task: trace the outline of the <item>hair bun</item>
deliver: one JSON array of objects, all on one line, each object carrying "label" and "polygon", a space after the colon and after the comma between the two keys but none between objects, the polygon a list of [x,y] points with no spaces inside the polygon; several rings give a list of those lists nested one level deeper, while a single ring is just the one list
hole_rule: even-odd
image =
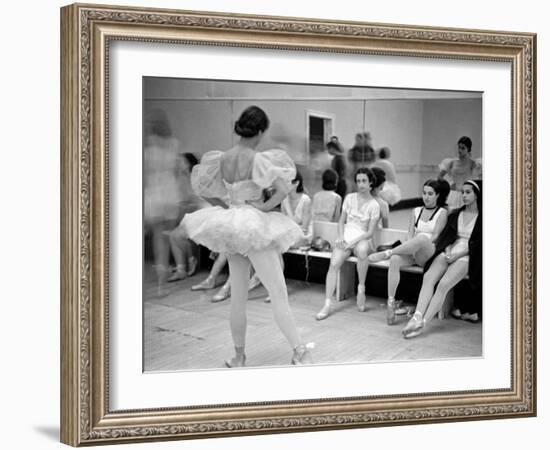
[{"label": "hair bun", "polygon": [[243,137],[252,137],[256,135],[257,134],[257,130],[253,130],[249,127],[245,126],[240,126],[237,122],[235,125],[235,132],[239,135]]}]

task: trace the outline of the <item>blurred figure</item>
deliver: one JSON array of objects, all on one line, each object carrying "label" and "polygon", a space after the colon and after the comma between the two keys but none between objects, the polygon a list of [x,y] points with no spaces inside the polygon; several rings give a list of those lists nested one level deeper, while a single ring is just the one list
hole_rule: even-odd
[{"label": "blurred figure", "polygon": [[146,231],[151,232],[153,245],[154,263],[160,295],[168,276],[169,252],[169,242],[166,232],[175,227],[179,213],[179,207],[182,197],[178,179],[177,166],[179,142],[173,137],[167,114],[162,110],[157,109],[151,111],[147,114],[144,126],[144,222]]},{"label": "blurred figure", "polygon": [[346,180],[347,176],[347,167],[344,156],[345,151],[337,136],[332,136],[326,146],[328,153],[332,156],[331,167],[336,173],[338,177],[337,183],[335,191],[343,200],[347,192],[347,184]]},{"label": "blurred figure", "polygon": [[[196,257],[196,245],[187,238],[185,230],[180,221],[180,225],[169,233],[170,247],[173,256],[176,263],[176,270],[167,281],[171,282],[185,279],[188,276],[193,275],[197,267],[198,261]],[[185,214],[193,212],[201,208],[210,206],[207,202],[195,194],[192,188],[190,179],[193,167],[198,164],[198,160],[193,153],[183,153],[178,156],[177,165],[178,180],[180,185],[181,199],[179,206],[179,217],[183,220]]]},{"label": "blurred figure", "polygon": [[352,173],[356,173],[359,168],[371,168],[375,161],[376,156],[372,144],[372,139],[370,133],[366,132],[361,133],[357,133],[355,137],[355,145],[349,150],[348,157]]},{"label": "blurred figure", "polygon": [[384,186],[379,195],[383,199],[391,206],[393,206],[401,200],[401,192],[399,187],[396,182],[396,176],[395,167],[389,159],[391,155],[389,147],[382,147],[378,153],[378,159],[374,162],[374,167],[378,167],[384,171],[386,180]]}]

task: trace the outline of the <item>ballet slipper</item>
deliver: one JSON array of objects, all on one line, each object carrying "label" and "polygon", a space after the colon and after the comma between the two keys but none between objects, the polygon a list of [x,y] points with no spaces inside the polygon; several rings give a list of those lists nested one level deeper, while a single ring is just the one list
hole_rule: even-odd
[{"label": "ballet slipper", "polygon": [[457,308],[456,308],[452,310],[450,314],[453,318],[457,319],[461,319],[462,314],[460,310]]},{"label": "ballet slipper", "polygon": [[331,314],[332,310],[332,302],[328,301],[330,302],[326,302],[322,309],[319,312],[316,316],[317,321],[318,320],[323,320],[325,319]]},{"label": "ballet slipper", "polygon": [[226,366],[226,367],[230,368],[237,367],[244,367],[246,362],[246,355],[243,353],[239,353],[241,354],[237,354],[230,360],[225,360],[224,362]]},{"label": "ballet slipper", "polygon": [[471,323],[478,323],[480,320],[479,315],[476,313],[471,314],[469,313],[463,313],[460,317],[461,320],[467,321]]},{"label": "ballet slipper", "polygon": [[372,254],[368,256],[368,261],[373,263],[382,261],[390,258],[392,254],[392,250],[385,250],[385,251],[373,253]]},{"label": "ballet slipper", "polygon": [[395,324],[396,314],[396,303],[394,299],[389,299],[387,300],[386,311],[386,320],[388,325],[393,325]]},{"label": "ballet slipper", "polygon": [[359,312],[365,312],[366,310],[366,296],[364,291],[359,291],[356,298],[357,308]]},{"label": "ballet slipper", "polygon": [[293,350],[293,354],[291,360],[291,365],[301,365],[314,364],[312,359],[311,354],[306,345],[300,344]]},{"label": "ballet slipper", "polygon": [[201,290],[206,290],[213,289],[215,286],[215,281],[216,281],[214,277],[208,276],[205,280],[200,283],[196,285],[193,285],[191,288],[192,291]]},{"label": "ballet slipper", "polygon": [[419,335],[423,332],[424,324],[425,326],[425,321],[420,313],[417,311],[409,321],[406,326],[402,331],[402,333],[405,339],[409,339],[415,337]]},{"label": "ballet slipper", "polygon": [[187,276],[187,274],[184,269],[183,266],[178,266],[176,270],[167,280],[169,282],[173,282],[185,279]]},{"label": "ballet slipper", "polygon": [[218,302],[222,301],[226,299],[230,296],[230,284],[228,280],[216,294],[212,297],[211,302]]}]

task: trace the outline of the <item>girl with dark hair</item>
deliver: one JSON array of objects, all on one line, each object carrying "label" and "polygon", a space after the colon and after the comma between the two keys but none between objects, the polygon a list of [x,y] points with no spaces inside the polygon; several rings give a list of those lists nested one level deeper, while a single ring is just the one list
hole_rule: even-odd
[{"label": "girl with dark hair", "polygon": [[422,333],[425,327],[441,308],[448,292],[460,281],[468,275],[469,281],[474,290],[480,290],[482,281],[482,180],[466,180],[462,187],[462,200],[464,204],[461,208],[450,213],[445,227],[436,241],[434,254],[426,263],[424,267],[424,277],[415,313],[403,330],[404,338],[412,338]]},{"label": "girl with dark hair", "polygon": [[396,305],[395,296],[400,280],[400,271],[401,267],[415,264],[422,267],[434,254],[436,249],[435,243],[447,222],[446,198],[449,192],[448,182],[431,179],[424,183],[422,197],[424,206],[413,209],[409,222],[408,235],[408,241],[392,249],[375,253],[369,256],[369,262],[376,262],[390,258],[388,274],[387,324],[391,325],[395,323]]},{"label": "girl with dark hair", "polygon": [[342,198],[335,191],[339,177],[335,171],[331,169],[326,169],[322,175],[322,190],[316,193],[313,198],[312,207],[312,222],[316,221],[337,222],[340,216],[342,202]]},{"label": "girl with dark hair", "polygon": [[377,228],[388,228],[389,224],[389,205],[387,201],[381,195],[384,189],[386,183],[386,179],[385,172],[381,169],[377,167],[372,167],[371,169],[375,177],[375,181],[371,193],[373,197],[379,203],[380,209],[380,219],[378,225],[380,226]]},{"label": "girl with dark hair", "polygon": [[329,154],[333,156],[331,163],[331,168],[335,171],[338,176],[335,192],[342,198],[344,198],[347,192],[347,168],[344,156],[344,149],[337,136],[332,136],[330,140],[326,145]]},{"label": "girl with dark hair", "polygon": [[[192,172],[192,182],[195,192],[218,205],[187,214],[183,221],[190,238],[216,252],[227,254],[231,289],[230,327],[236,355],[224,364],[229,367],[240,367],[246,365],[245,347],[247,322],[246,311],[248,296],[248,284],[251,264],[269,294],[275,321],[293,349],[291,364],[306,364],[311,362],[310,354],[300,337],[289,306],[287,290],[279,255],[304,237],[301,227],[282,213],[271,211],[289,193],[291,181],[296,178],[296,168],[288,154],[281,150],[257,152],[257,148],[270,121],[263,110],[252,105],[242,113],[235,125],[235,132],[241,137],[236,145],[227,151],[208,151]],[[263,188],[275,188],[273,195],[266,202],[262,197]],[[227,204],[221,199],[227,199]]]},{"label": "girl with dark hair", "polygon": [[305,192],[302,175],[297,170],[295,179],[292,180],[291,189],[287,196],[284,198],[281,204],[281,212],[289,217],[301,227],[303,232],[304,232],[305,238],[294,245],[306,245],[311,241],[312,235],[311,206],[311,199]]},{"label": "girl with dark hair", "polygon": [[376,180],[372,171],[367,168],[359,168],[354,176],[358,192],[349,194],[345,198],[340,218],[338,222],[338,236],[336,240],[326,278],[325,302],[323,307],[317,315],[317,320],[322,320],[328,317],[332,311],[333,303],[332,297],[336,289],[337,275],[340,268],[352,252],[358,258],[357,269],[359,281],[357,299],[357,306],[359,311],[365,311],[365,283],[368,267],[367,255],[373,251],[372,239],[380,217],[380,206],[371,193]]},{"label": "girl with dark hair", "polygon": [[482,179],[482,168],[481,159],[473,159],[471,155],[472,147],[472,140],[467,136],[462,136],[457,143],[457,158],[447,158],[443,160],[439,166],[440,170],[438,177],[441,180],[445,179],[450,183],[451,189],[448,201],[450,210],[463,206],[462,199],[461,189],[464,182],[469,179]]}]

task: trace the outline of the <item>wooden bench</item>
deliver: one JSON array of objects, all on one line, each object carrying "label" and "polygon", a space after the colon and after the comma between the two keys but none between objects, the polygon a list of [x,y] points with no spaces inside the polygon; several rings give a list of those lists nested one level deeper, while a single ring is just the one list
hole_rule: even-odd
[{"label": "wooden bench", "polygon": [[[346,261],[339,271],[337,276],[336,293],[336,299],[339,301],[355,296],[355,265],[357,258],[352,255]],[[337,237],[337,223],[333,222],[328,222],[314,221],[313,226],[313,237],[320,237],[328,242],[333,246]],[[376,231],[375,239],[376,245],[386,244],[390,244],[398,240],[405,242],[408,237],[407,231],[398,229],[385,228]],[[296,249],[289,249],[287,253],[306,257],[330,259],[332,252],[327,250],[322,252],[311,250],[306,250],[302,248]],[[443,306],[438,315],[440,319],[447,316],[452,306],[453,300],[453,291],[451,290],[447,296]],[[400,270],[406,272],[422,277],[423,273],[423,268],[415,265],[410,266],[402,266]],[[389,269],[389,259],[374,263],[369,263],[369,267],[375,267],[385,269]]]}]

